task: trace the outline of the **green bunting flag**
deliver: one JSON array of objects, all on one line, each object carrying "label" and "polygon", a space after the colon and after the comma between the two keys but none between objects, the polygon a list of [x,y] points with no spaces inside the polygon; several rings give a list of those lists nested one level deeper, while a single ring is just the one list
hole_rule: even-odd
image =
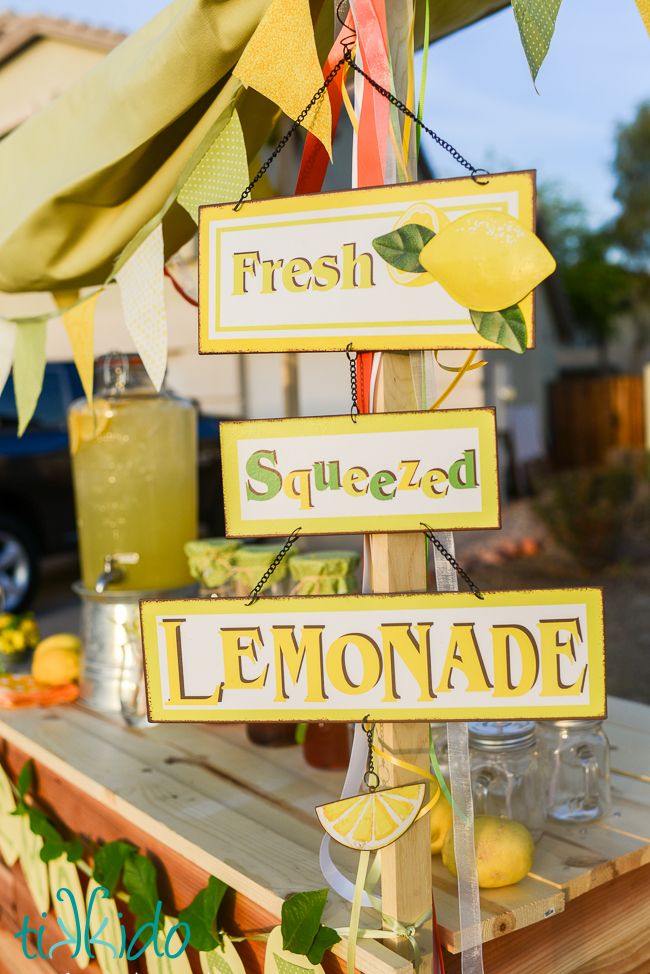
[{"label": "green bunting flag", "polygon": [[18,435],[22,436],[34,413],[42,387],[44,375],[46,356],[45,348],[46,342],[47,316],[25,321],[16,327],[13,375],[18,418]]},{"label": "green bunting flag", "polygon": [[557,16],[562,0],[512,0],[512,6],[524,50],[534,83],[548,51],[554,33]]},{"label": "green bunting flag", "polygon": [[195,168],[179,192],[177,200],[187,211],[196,223],[198,223],[198,209],[201,204],[237,201],[249,182],[247,154],[241,125],[238,114],[234,111],[231,119],[220,132]]}]

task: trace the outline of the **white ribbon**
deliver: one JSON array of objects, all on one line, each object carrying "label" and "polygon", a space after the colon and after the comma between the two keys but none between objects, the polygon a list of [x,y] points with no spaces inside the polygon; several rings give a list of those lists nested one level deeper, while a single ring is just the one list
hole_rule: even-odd
[{"label": "white ribbon", "polygon": [[[468,743],[468,725],[464,722],[448,722],[447,728],[449,768],[452,799],[454,842],[458,892],[462,974],[483,974],[480,902],[474,840],[474,819]],[[434,560],[437,588],[439,592],[458,591],[458,582],[456,572],[440,552],[434,548]],[[437,532],[437,537],[449,553],[454,556],[455,546],[452,532]]]}]

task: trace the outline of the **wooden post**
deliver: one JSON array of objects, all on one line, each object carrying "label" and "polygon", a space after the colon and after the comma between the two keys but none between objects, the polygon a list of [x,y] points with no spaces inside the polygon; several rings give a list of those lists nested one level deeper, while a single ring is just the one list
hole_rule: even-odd
[{"label": "wooden post", "polygon": [[[382,907],[385,914],[409,925],[432,908],[432,887],[429,815],[414,825],[402,838],[382,851]],[[421,592],[426,590],[426,562],[425,545],[422,535],[411,533],[371,535],[372,571],[372,590],[377,593],[404,592]],[[416,410],[417,406],[408,353],[383,353],[377,384],[376,412]],[[403,760],[429,770],[429,723],[384,723],[377,728],[380,745]],[[420,974],[431,974],[433,967],[432,924],[430,920],[418,930],[417,937],[422,957]],[[413,773],[388,764],[386,768],[389,784],[395,785],[418,779]],[[411,946],[403,939],[396,939],[395,948],[406,956],[410,956]]]}]

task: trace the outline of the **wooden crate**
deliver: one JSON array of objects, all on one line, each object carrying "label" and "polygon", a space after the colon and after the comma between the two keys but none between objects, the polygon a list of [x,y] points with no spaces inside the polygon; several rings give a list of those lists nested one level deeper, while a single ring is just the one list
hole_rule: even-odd
[{"label": "wooden crate", "polygon": [[[0,725],[4,746],[3,762],[14,774],[28,755],[37,763],[39,792],[71,828],[96,839],[128,838],[155,857],[166,876],[161,888],[166,905],[181,909],[213,872],[234,887],[228,930],[268,929],[278,919],[283,898],[297,890],[323,887],[317,854],[322,833],[313,812],[314,805],[340,795],[342,774],[308,768],[296,748],[266,749],[251,747],[241,726],[162,726],[135,732],[75,706],[51,711],[26,711],[8,715]],[[650,974],[650,708],[610,699],[607,730],[612,742],[614,808],[603,822],[586,827],[550,826],[538,844],[533,872],[518,885],[482,893],[485,974]],[[432,860],[433,888],[448,974],[459,972],[460,935],[454,881],[435,856]],[[411,965],[384,944],[361,941],[358,952],[358,970],[364,974],[390,974],[411,971]],[[0,926],[13,933],[26,896],[18,869],[0,872]],[[346,925],[350,906],[330,895],[328,923]],[[263,948],[251,943],[243,951],[247,972],[259,973]],[[344,944],[326,964],[327,972],[344,971]],[[350,875],[354,871],[354,854],[341,850],[336,859]],[[12,974],[23,974],[16,964],[5,969]],[[55,969],[76,974],[72,965]]]}]

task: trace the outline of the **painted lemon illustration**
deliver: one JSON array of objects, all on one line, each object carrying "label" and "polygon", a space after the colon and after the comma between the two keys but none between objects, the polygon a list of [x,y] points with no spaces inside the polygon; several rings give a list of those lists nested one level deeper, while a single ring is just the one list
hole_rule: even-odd
[{"label": "painted lemon illustration", "polygon": [[354,796],[317,807],[316,812],[323,828],[334,840],[347,847],[361,851],[372,851],[388,845],[405,833],[415,820],[424,800],[425,784],[420,782]]},{"label": "painted lemon illustration", "polygon": [[[392,229],[395,230],[408,224],[423,226],[437,234],[445,226],[449,224],[449,220],[442,210],[424,202],[419,202],[410,208],[397,220]],[[403,270],[388,264],[387,269],[389,275],[396,284],[409,287],[417,287],[433,283],[433,277],[427,272],[415,273]]]},{"label": "painted lemon illustration", "polygon": [[539,238],[514,218],[503,212],[486,210],[468,213],[445,226],[425,246],[419,256],[420,263],[458,303],[470,309],[485,312],[499,311],[516,305],[555,270],[555,260]]}]

